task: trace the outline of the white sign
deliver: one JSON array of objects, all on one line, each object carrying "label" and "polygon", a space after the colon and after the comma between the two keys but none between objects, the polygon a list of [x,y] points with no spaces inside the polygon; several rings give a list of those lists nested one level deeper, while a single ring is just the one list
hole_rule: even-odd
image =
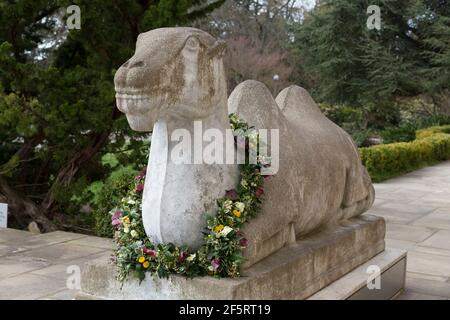
[{"label": "white sign", "polygon": [[0,203],[0,228],[7,228],[7,219],[8,205],[5,203]]}]

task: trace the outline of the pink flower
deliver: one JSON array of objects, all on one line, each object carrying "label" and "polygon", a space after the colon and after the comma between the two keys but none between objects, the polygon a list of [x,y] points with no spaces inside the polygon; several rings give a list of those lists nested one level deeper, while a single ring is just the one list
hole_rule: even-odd
[{"label": "pink flower", "polygon": [[232,190],[227,190],[225,194],[225,197],[233,201],[237,200],[239,197],[239,196],[236,190],[234,189],[230,189]]},{"label": "pink flower", "polygon": [[149,256],[155,257],[156,255],[157,257],[157,252],[155,250],[145,247],[143,249],[143,253]]},{"label": "pink flower", "polygon": [[144,184],[140,183],[136,186],[136,192],[143,192],[144,188]]},{"label": "pink flower", "polygon": [[136,175],[134,179],[136,180],[134,181],[138,181],[141,180],[142,176],[140,175]]},{"label": "pink flower", "polygon": [[243,239],[240,239],[239,243],[241,247],[245,247],[244,248],[248,246],[248,242],[250,242],[245,238],[241,238]]},{"label": "pink flower", "polygon": [[122,211],[120,210],[116,210],[113,216],[112,215],[112,220],[119,219],[122,215]]},{"label": "pink flower", "polygon": [[220,266],[220,260],[217,258],[216,258],[211,261],[211,265],[213,269],[214,272],[217,271]]},{"label": "pink flower", "polygon": [[122,216],[122,212],[120,210],[116,210],[113,216],[112,217],[112,225],[115,226],[119,225],[121,224],[120,217]]},{"label": "pink flower", "polygon": [[255,194],[257,198],[261,197],[264,193],[264,189],[260,187],[258,187],[255,193]]}]

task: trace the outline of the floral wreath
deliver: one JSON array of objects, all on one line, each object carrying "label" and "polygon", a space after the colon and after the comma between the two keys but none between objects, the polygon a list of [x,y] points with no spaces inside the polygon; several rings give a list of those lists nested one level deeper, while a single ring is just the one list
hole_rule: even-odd
[{"label": "floral wreath", "polygon": [[[161,278],[165,278],[172,274],[182,275],[188,277],[204,276],[227,277],[240,277],[240,266],[246,261],[241,251],[248,246],[248,241],[240,231],[242,225],[259,213],[264,193],[263,185],[265,176],[261,176],[261,168],[269,162],[258,155],[256,164],[245,163],[240,165],[240,181],[236,188],[225,192],[224,197],[217,199],[218,210],[215,215],[206,214],[206,226],[204,233],[203,243],[198,250],[194,251],[187,246],[178,246],[171,243],[163,244],[157,244],[152,242],[145,232],[141,217],[142,205],[142,196],[146,171],[145,167],[134,179],[133,187],[121,201],[121,207],[111,210],[112,224],[116,229],[114,239],[117,245],[114,260],[118,269],[117,279],[123,283],[131,272],[142,281],[148,272]],[[258,135],[255,129],[244,122],[235,114],[230,114],[229,119],[235,137],[245,137],[245,146],[241,146],[248,152],[249,148],[257,146],[258,140]],[[235,143],[243,140],[235,138]]]}]

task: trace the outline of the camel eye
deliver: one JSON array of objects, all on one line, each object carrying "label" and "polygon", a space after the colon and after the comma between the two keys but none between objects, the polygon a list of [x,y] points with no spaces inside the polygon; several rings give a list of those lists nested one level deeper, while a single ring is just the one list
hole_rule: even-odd
[{"label": "camel eye", "polygon": [[128,67],[130,68],[143,67],[145,65],[143,61],[138,61],[131,63],[132,64]]},{"label": "camel eye", "polygon": [[190,37],[186,42],[186,47],[188,47],[190,49],[197,49],[199,44],[198,40],[194,37]]}]

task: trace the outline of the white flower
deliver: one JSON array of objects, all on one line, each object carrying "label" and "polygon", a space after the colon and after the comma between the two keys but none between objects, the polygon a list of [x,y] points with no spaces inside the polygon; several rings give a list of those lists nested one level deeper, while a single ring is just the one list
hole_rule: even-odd
[{"label": "white flower", "polygon": [[224,201],[223,204],[223,209],[228,212],[232,209],[233,202],[229,199],[228,199]]},{"label": "white flower", "polygon": [[133,238],[137,238],[139,235],[137,231],[135,230],[131,230],[131,232],[130,233]]},{"label": "white flower", "polygon": [[123,230],[125,234],[126,232],[127,234],[131,231],[130,230],[126,225]]},{"label": "white flower", "polygon": [[241,183],[242,187],[246,188],[248,185],[247,181],[244,179],[240,181],[242,182]]},{"label": "white flower", "polygon": [[226,237],[232,230],[233,232],[233,228],[229,227],[230,226],[225,226],[221,232],[220,231],[220,235]]},{"label": "white flower", "polygon": [[243,212],[245,208],[245,204],[241,202],[236,202],[234,205],[236,209],[242,213]]},{"label": "white flower", "polygon": [[196,258],[196,254],[192,254],[190,255],[185,259],[190,262],[194,260]]}]

